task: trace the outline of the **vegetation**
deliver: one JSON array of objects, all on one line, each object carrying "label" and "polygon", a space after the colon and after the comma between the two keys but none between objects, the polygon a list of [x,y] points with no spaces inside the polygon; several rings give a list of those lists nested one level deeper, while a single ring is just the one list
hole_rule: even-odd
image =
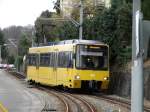
[{"label": "vegetation", "polygon": [[[23,33],[19,42],[18,49],[18,55],[16,59],[15,60],[15,66],[19,68],[17,69],[20,70],[21,65],[22,67],[23,61],[23,57],[28,54],[28,50],[30,46],[31,48],[31,40],[29,40],[29,38],[27,34],[25,33]],[[30,38],[32,38],[31,36]]]},{"label": "vegetation", "polygon": [[17,56],[15,59],[15,60],[14,64],[18,71],[20,71],[21,67],[23,63],[23,57],[21,56]]},{"label": "vegetation", "polygon": [[149,8],[150,4],[150,0],[142,0],[142,11],[144,14],[144,19],[146,20],[150,20],[150,12],[149,14],[150,6]]},{"label": "vegetation", "polygon": [[4,35],[1,29],[0,30],[0,40],[1,50],[0,48],[1,52],[1,56],[3,60],[6,60],[8,55],[8,52],[6,46],[3,44],[5,44]]},{"label": "vegetation", "polygon": [[15,59],[13,55],[10,56],[9,55],[7,60],[9,64],[14,64],[15,63]]},{"label": "vegetation", "polygon": [[[34,28],[31,26],[24,26],[26,27],[18,26],[13,26],[3,29],[3,38],[5,38],[6,43],[10,45],[5,47],[10,49],[6,49],[9,51],[9,54],[6,55],[8,55],[6,59],[5,60],[6,62],[5,63],[13,64],[18,65],[16,64],[17,62],[21,63],[19,65],[21,65],[23,56],[26,54],[27,54],[28,49],[31,45],[31,42],[33,35]],[[9,39],[12,39],[15,44],[16,44],[17,48],[12,44],[10,43]],[[19,59],[20,61],[17,60]]]},{"label": "vegetation", "polygon": [[[83,29],[84,27],[83,35],[83,39],[95,40],[99,40],[104,42],[108,44],[110,47],[110,64],[115,64],[119,66],[124,66],[131,58],[131,52],[132,28],[132,0],[111,0],[111,8],[108,9],[103,7],[104,6],[99,6],[95,8],[89,5],[84,7],[84,18]],[[65,21],[63,22],[59,22],[59,24],[58,25],[55,21],[53,25],[53,27],[49,28],[51,30],[44,29],[45,32],[50,33],[46,37],[48,41],[54,41],[68,39],[78,39],[78,31],[79,33],[78,27],[77,27],[69,21]],[[142,0],[142,9],[144,13],[144,19],[150,19],[150,15],[149,10],[150,1],[148,0]],[[75,8],[72,13],[72,18],[74,18],[77,22],[79,19],[79,9]],[[56,10],[58,16],[61,16],[60,5],[60,0],[57,0],[54,7]],[[52,18],[54,14],[50,14],[52,15],[47,18]],[[41,14],[40,18],[43,15]],[[43,12],[41,13],[46,13],[44,12]]]},{"label": "vegetation", "polygon": [[[94,40],[98,40],[106,43],[109,44],[110,48],[110,64],[116,64],[120,66],[124,66],[131,58],[131,40],[132,32],[131,34],[132,28],[132,0],[111,0],[111,8],[106,8],[102,5],[103,6],[92,7],[86,0],[85,3],[84,12],[83,35],[83,39]],[[79,35],[79,26],[75,26],[71,21],[67,20],[58,21],[51,18],[62,18],[62,14],[60,8],[60,0],[57,0],[55,4],[54,8],[56,11],[56,13],[48,11],[48,10],[42,12],[35,22],[36,37],[34,41],[38,44],[45,42],[44,37],[48,41],[56,41],[70,39],[78,39]],[[27,53],[27,49],[31,46],[31,42],[32,34],[33,29],[18,26],[18,27],[14,26],[10,26],[12,27],[7,28],[2,31],[1,29],[0,32],[0,45],[2,45],[2,56],[3,60],[7,60],[10,64],[14,62],[14,56],[16,55],[8,54],[7,48],[8,47],[4,46],[5,40],[3,39],[12,38],[18,40],[19,46],[19,52],[18,52],[21,58]],[[150,18],[149,8],[150,2],[149,0],[142,0],[142,10],[144,13],[144,19],[149,20]],[[72,13],[72,18],[73,18],[77,21],[79,21],[79,8],[75,8]],[[47,20],[43,20],[40,18],[47,18]],[[12,52],[14,52],[13,49]]]},{"label": "vegetation", "polygon": [[[88,11],[88,13],[84,14],[84,21],[83,26],[84,30],[83,35],[83,39],[96,40],[98,40],[106,43],[111,46],[110,47],[110,60],[111,64],[113,64],[117,62],[117,65],[124,65],[131,57],[131,52],[130,47],[131,49],[131,45],[132,17],[132,12],[131,3],[130,3],[126,0],[123,1],[119,3],[120,0],[118,0],[117,4],[115,4],[117,0],[112,0],[112,7],[110,8],[99,8],[95,8],[95,10],[90,13]],[[52,41],[68,39],[78,39],[78,27],[77,27],[69,21],[65,21],[63,22],[59,22],[59,24],[55,23],[55,26],[50,28],[49,32],[45,32],[50,34],[46,36],[46,37],[50,39],[47,40]],[[74,10],[72,15],[77,21],[79,16],[78,11]],[[36,29],[39,24],[43,22],[39,21],[37,25],[37,20],[35,25]],[[58,38],[50,38],[48,37],[54,36]],[[41,13],[41,18],[43,13],[48,12],[46,11]],[[53,17],[53,15],[52,15],[47,18]],[[92,14],[94,16],[89,16],[89,14],[91,15]],[[60,2],[57,2],[57,6],[58,4]],[[58,13],[59,17],[60,16],[59,14],[61,13]],[[37,33],[39,33],[38,31],[37,29]],[[46,30],[47,29],[43,30],[46,31]],[[119,47],[120,49],[117,48]]]},{"label": "vegetation", "polygon": [[[39,44],[39,43],[43,43],[44,41],[44,37],[46,37],[47,41],[54,41],[57,39],[55,39],[57,35],[58,34],[54,33],[55,31],[54,26],[56,26],[55,24],[57,23],[49,18],[58,17],[54,14],[56,13],[50,12],[48,10],[44,11],[43,11],[40,16],[40,17],[37,18],[35,22],[36,37],[37,37],[35,40],[35,42]],[[47,18],[51,20],[42,20],[42,18]]]},{"label": "vegetation", "polygon": [[[110,47],[110,64],[115,64],[119,66],[124,66],[131,58],[131,50],[132,30],[132,0],[111,0],[111,8],[105,8],[101,6],[94,8],[93,9],[90,5],[89,7],[85,7],[84,15],[84,19],[83,28],[84,28],[83,35],[83,39],[96,40],[98,40],[107,43]],[[47,32],[45,28],[46,33],[50,34],[46,36],[47,40],[52,41],[62,40],[67,39],[78,39],[78,27],[74,26],[70,21],[65,21],[63,22],[59,22],[59,25],[55,22],[48,32]],[[142,9],[144,12],[144,18],[146,19],[150,19],[149,7],[150,1],[148,0],[142,0]],[[79,20],[79,9],[74,9],[72,13],[72,17],[77,21]],[[61,12],[59,9],[60,5],[60,1],[58,0],[57,1],[54,7],[56,10],[58,16],[61,16]],[[52,18],[54,14],[53,14],[47,18]],[[41,21],[40,20],[38,24],[41,23]],[[53,37],[54,38],[49,38],[49,37]],[[35,24],[35,28],[36,26],[37,24]],[[42,17],[42,13],[41,16],[39,17]],[[44,13],[46,12],[41,12]],[[38,34],[38,29],[37,32]]]},{"label": "vegetation", "polygon": [[31,47],[31,39],[30,41],[27,35],[27,34],[24,33],[24,35],[23,33],[19,42],[18,52],[19,50],[18,54],[19,56],[23,56],[27,54],[28,52],[29,47]]}]

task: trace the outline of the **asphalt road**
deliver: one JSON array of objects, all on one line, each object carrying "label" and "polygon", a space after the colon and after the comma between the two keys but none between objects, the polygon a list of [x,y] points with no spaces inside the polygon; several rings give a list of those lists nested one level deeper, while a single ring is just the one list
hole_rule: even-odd
[{"label": "asphalt road", "polygon": [[18,80],[14,77],[7,73],[7,72],[0,70],[0,101],[3,105],[9,112],[41,112],[41,111],[43,107],[42,103],[40,99],[36,93],[36,91],[30,91],[32,90],[28,88],[24,85],[26,84],[21,84],[24,83]]}]

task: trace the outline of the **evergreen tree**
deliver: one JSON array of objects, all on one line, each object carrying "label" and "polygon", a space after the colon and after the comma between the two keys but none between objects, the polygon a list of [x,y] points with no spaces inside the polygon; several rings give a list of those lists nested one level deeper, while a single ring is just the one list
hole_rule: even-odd
[{"label": "evergreen tree", "polygon": [[119,8],[116,10],[116,14],[117,18],[116,27],[117,27],[116,32],[117,37],[121,40],[119,41],[125,41],[127,45],[131,45],[132,35],[132,11],[131,4],[125,4],[123,5]]},{"label": "evergreen tree", "polygon": [[73,39],[78,39],[79,38],[78,31],[78,27],[75,27],[74,24],[72,24],[69,20],[68,22],[64,22],[58,29],[59,37],[60,35],[60,40],[64,40]]},{"label": "evergreen tree", "polygon": [[14,64],[15,63],[15,59],[13,55],[10,56],[9,55],[7,60],[9,64]]},{"label": "evergreen tree", "polygon": [[3,39],[4,36],[2,30],[0,28],[0,45],[3,45],[4,43],[4,37]]},{"label": "evergreen tree", "polygon": [[27,54],[28,52],[29,47],[31,47],[31,42],[28,38],[26,34],[22,34],[22,36],[19,42],[19,50],[18,51],[20,52],[18,52],[20,56],[23,56]]},{"label": "evergreen tree", "polygon": [[150,0],[141,0],[143,1],[142,4],[142,10],[144,17],[144,19],[149,20],[150,20],[150,11],[149,13],[150,9]]},{"label": "evergreen tree", "polygon": [[129,61],[130,58],[131,60],[131,54],[132,50],[131,52],[132,38],[132,10],[131,5],[130,3],[126,4],[125,2],[125,4],[121,6],[121,7],[116,10],[117,19],[116,26],[116,35],[120,42],[120,47],[118,57],[117,61],[118,59],[120,63],[121,65],[122,63],[125,64]]},{"label": "evergreen tree", "polygon": [[97,38],[101,41],[108,44],[110,47],[110,60],[111,64],[114,64],[119,52],[118,46],[120,46],[120,43],[118,37],[117,38],[115,31],[116,33],[116,25],[117,17],[115,11],[115,9],[113,8],[109,8],[111,9],[106,9],[102,12],[101,16],[94,17],[96,18],[94,22],[96,24],[94,25],[96,29],[95,28],[96,32]]},{"label": "evergreen tree", "polygon": [[1,50],[0,48],[1,52],[1,55],[2,59],[6,59],[8,55],[8,52],[6,46],[4,46],[5,42],[3,32],[0,28],[0,40]]}]

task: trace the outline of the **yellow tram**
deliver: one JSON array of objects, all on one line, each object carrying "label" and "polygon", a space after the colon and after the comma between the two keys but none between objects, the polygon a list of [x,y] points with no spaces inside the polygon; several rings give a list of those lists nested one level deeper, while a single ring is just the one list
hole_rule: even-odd
[{"label": "yellow tram", "polygon": [[57,43],[50,43],[46,46],[36,47],[29,48],[29,52],[27,58],[27,77],[28,81],[33,81],[44,85],[53,86],[61,86],[69,88],[93,89],[106,89],[108,88],[109,78],[109,46],[101,42],[89,40],[67,40],[65,41],[61,41]]}]

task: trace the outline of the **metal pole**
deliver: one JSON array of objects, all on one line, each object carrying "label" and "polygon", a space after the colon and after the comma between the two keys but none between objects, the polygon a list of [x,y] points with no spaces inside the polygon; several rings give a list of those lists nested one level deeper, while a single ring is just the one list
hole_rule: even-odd
[{"label": "metal pole", "polygon": [[132,85],[131,94],[131,112],[143,112],[143,42],[141,29],[142,29],[141,25],[142,27],[141,21],[142,23],[141,12],[140,14],[141,10],[141,0],[133,0],[133,16],[132,33],[132,82],[130,83],[132,83],[131,87]]},{"label": "metal pole", "polygon": [[79,39],[82,40],[83,32],[83,0],[80,0],[80,21],[79,34]]}]

